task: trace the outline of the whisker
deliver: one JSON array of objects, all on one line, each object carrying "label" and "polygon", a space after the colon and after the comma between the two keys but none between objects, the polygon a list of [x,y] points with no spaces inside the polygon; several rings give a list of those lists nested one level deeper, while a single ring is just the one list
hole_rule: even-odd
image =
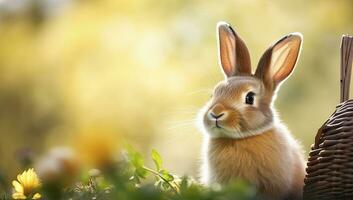
[{"label": "whisker", "polygon": [[164,117],[166,115],[168,116],[173,115],[171,116],[178,115],[193,115],[197,116],[195,115],[199,112],[197,111],[185,111],[187,110],[183,111],[182,110],[178,111],[172,111],[164,113],[163,112]]},{"label": "whisker", "polygon": [[196,124],[198,123],[194,122],[186,122],[182,123],[178,123],[166,125],[167,129],[172,129],[180,127],[190,126],[192,127],[196,127]]},{"label": "whisker", "polygon": [[180,121],[176,121],[166,122],[167,125],[173,125],[188,124],[192,124],[197,122],[199,120],[182,120]]},{"label": "whisker", "polygon": [[188,106],[190,107],[178,108],[172,109],[164,113],[163,115],[181,115],[185,114],[192,115],[197,115],[198,111],[199,113],[200,107],[192,106]]},{"label": "whisker", "polygon": [[187,123],[183,123],[177,124],[173,126],[167,128],[167,130],[170,130],[178,128],[179,128],[194,127],[195,123],[193,122],[185,122]]},{"label": "whisker", "polygon": [[173,125],[188,123],[194,123],[198,121],[198,119],[196,118],[191,118],[193,119],[180,120],[170,121],[166,123],[169,124],[173,124],[171,125],[175,124]]}]

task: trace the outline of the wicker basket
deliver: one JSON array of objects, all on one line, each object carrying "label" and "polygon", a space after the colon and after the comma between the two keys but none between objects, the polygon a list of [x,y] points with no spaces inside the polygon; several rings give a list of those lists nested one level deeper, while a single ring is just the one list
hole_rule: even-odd
[{"label": "wicker basket", "polygon": [[323,200],[328,199],[332,200],[345,199],[353,199],[353,100],[348,100],[352,60],[353,54],[353,37],[344,35],[342,39],[341,48],[341,103],[337,105],[335,111],[318,131],[315,139],[315,143],[312,145],[307,165],[304,190],[304,199],[318,199]]}]

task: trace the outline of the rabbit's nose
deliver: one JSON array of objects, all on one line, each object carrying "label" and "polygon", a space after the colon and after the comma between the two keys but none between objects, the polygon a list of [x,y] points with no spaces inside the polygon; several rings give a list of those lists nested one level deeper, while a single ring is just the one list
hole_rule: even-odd
[{"label": "rabbit's nose", "polygon": [[226,116],[226,112],[224,106],[220,104],[216,104],[216,105],[212,107],[212,110],[211,108],[208,114],[209,119],[212,120],[221,120],[225,118]]},{"label": "rabbit's nose", "polygon": [[223,115],[224,117],[224,113],[215,114],[212,112],[210,112],[211,117],[215,119],[218,119],[222,117]]}]

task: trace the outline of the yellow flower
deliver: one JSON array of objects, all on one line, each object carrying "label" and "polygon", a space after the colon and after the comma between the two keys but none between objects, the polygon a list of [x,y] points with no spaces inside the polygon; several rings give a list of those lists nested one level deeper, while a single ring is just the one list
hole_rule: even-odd
[{"label": "yellow flower", "polygon": [[33,168],[31,168],[21,174],[17,176],[17,180],[14,180],[12,183],[14,188],[14,192],[12,195],[13,199],[40,199],[41,197],[40,193],[35,193],[35,192],[41,185],[40,181],[35,172]]}]

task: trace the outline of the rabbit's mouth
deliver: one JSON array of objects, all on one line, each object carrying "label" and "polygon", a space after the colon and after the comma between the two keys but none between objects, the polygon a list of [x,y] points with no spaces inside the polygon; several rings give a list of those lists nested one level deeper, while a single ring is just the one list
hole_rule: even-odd
[{"label": "rabbit's mouth", "polygon": [[223,128],[219,125],[219,121],[217,120],[215,120],[215,127],[218,128]]},{"label": "rabbit's mouth", "polygon": [[216,119],[214,120],[210,120],[206,123],[206,127],[207,126],[211,129],[226,129],[226,124],[225,126],[224,121]]},{"label": "rabbit's mouth", "polygon": [[207,131],[210,136],[213,137],[217,138],[218,137],[224,137],[237,138],[237,136],[235,136],[239,134],[239,131],[241,136],[241,132],[238,126],[232,126],[230,127],[222,121],[218,120],[213,120],[215,121],[209,121],[204,124]]}]

